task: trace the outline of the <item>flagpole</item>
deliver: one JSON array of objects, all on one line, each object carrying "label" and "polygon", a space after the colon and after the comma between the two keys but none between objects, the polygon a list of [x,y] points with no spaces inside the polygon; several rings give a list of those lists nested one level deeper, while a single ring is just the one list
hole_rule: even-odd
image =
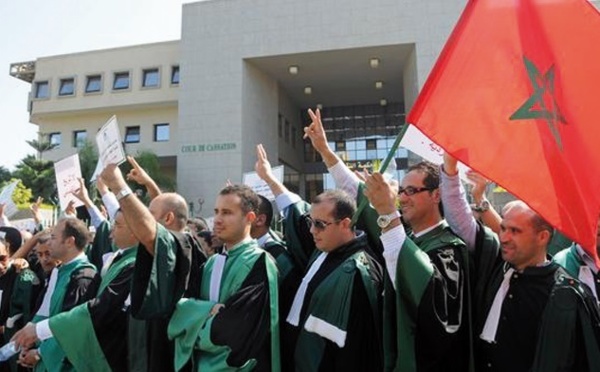
[{"label": "flagpole", "polygon": [[[398,134],[389,152],[381,165],[380,169],[377,171],[382,174],[383,174],[392,160],[396,161],[395,160],[395,155],[396,151],[410,124],[406,123],[404,125]],[[365,198],[363,198],[358,206],[356,211],[352,219],[352,225],[355,225],[360,215],[368,204],[368,200]]]}]

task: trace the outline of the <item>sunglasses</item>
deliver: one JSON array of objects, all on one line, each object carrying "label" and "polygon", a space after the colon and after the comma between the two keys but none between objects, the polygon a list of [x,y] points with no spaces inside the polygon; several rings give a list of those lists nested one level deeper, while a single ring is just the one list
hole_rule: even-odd
[{"label": "sunglasses", "polygon": [[315,229],[322,231],[326,229],[329,225],[340,222],[340,220],[337,220],[330,222],[318,219],[314,219],[309,216],[307,216],[307,222],[309,226],[309,228],[314,226]]},{"label": "sunglasses", "polygon": [[399,186],[398,195],[404,193],[408,196],[410,196],[426,191],[431,191],[435,189],[436,188],[421,187],[419,188],[411,186],[408,186],[404,188]]}]

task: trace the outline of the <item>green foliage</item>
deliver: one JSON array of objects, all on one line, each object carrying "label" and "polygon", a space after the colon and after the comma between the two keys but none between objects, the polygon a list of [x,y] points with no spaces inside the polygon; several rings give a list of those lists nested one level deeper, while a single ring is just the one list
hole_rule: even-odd
[{"label": "green foliage", "polygon": [[0,166],[0,188],[7,183],[11,178],[11,173],[8,169],[3,166]]},{"label": "green foliage", "polygon": [[[163,173],[160,168],[160,164],[158,156],[151,151],[145,150],[137,153],[134,157],[138,163],[156,183],[162,191],[175,191],[176,183],[173,179]],[[134,190],[142,190],[144,196],[146,196],[146,190],[136,183],[132,181],[128,181],[129,186]],[[130,164],[127,162],[120,167],[125,176],[132,168]]]},{"label": "green foliage", "polygon": [[13,202],[18,205],[23,204],[27,204],[27,207],[32,199],[32,190],[26,187],[21,180],[11,179],[10,182],[18,181],[17,186],[12,196]]},{"label": "green foliage", "polygon": [[94,173],[98,160],[98,154],[96,149],[90,141],[86,141],[83,145],[78,151],[82,177],[84,179],[86,187],[90,190],[91,186],[89,181]]},{"label": "green foliage", "polygon": [[32,195],[42,197],[48,201],[55,200],[56,194],[56,185],[54,167],[52,161],[42,160],[37,159],[34,155],[27,155],[16,167],[16,169],[13,173],[13,177],[20,179],[25,186],[31,189]]}]

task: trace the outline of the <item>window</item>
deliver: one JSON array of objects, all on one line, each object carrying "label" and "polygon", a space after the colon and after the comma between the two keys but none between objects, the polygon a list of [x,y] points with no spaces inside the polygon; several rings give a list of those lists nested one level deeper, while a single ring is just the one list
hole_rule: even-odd
[{"label": "window", "polygon": [[61,79],[60,82],[59,92],[59,96],[66,96],[73,95],[74,93],[74,79],[72,78],[69,78],[65,79]]},{"label": "window", "polygon": [[180,78],[180,70],[179,66],[172,66],[171,77],[171,84],[179,84]]},{"label": "window", "polygon": [[78,131],[73,131],[73,147],[79,148],[83,147],[86,141],[87,136],[87,132],[84,130],[76,130]]},{"label": "window", "polygon": [[283,138],[283,124],[284,120],[282,115],[280,114],[278,114],[278,136],[280,139]]},{"label": "window", "polygon": [[290,141],[290,124],[288,120],[286,118],[285,122],[284,133],[284,139],[286,143],[289,143]]},{"label": "window", "polygon": [[166,124],[155,124],[154,127],[154,141],[156,142],[160,142],[169,141],[169,124],[164,123]]},{"label": "window", "polygon": [[113,89],[115,90],[119,90],[128,89],[129,87],[129,72],[119,72],[121,73],[116,73],[114,74],[114,78]]},{"label": "window", "polygon": [[125,139],[125,143],[139,143],[140,141],[140,126],[132,126],[130,127],[126,127]]},{"label": "window", "polygon": [[54,148],[58,148],[60,146],[61,142],[61,133],[59,132],[52,132],[54,133],[49,133],[48,138],[49,143],[52,145],[54,145]]},{"label": "window", "polygon": [[85,91],[87,93],[100,92],[102,89],[102,82],[101,75],[89,75],[91,76],[87,76],[87,79]]},{"label": "window", "polygon": [[159,70],[155,68],[156,69],[149,69],[143,70],[143,87],[158,87],[159,85]]},{"label": "window", "polygon": [[335,151],[346,151],[346,141],[342,140],[335,142]]},{"label": "window", "polygon": [[48,81],[43,81],[39,82],[36,82],[35,89],[35,98],[48,98],[49,96],[49,85]]},{"label": "window", "polygon": [[366,142],[366,146],[367,150],[376,150],[377,148],[377,140],[375,139],[367,139]]}]

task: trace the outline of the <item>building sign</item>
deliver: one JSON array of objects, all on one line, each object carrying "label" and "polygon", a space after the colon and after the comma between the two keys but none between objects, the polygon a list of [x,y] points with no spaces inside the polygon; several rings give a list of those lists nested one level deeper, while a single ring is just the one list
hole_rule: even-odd
[{"label": "building sign", "polygon": [[205,144],[183,145],[181,148],[181,152],[184,153],[205,152],[226,151],[235,150],[237,146],[236,147],[236,143],[216,143],[212,144]]}]

